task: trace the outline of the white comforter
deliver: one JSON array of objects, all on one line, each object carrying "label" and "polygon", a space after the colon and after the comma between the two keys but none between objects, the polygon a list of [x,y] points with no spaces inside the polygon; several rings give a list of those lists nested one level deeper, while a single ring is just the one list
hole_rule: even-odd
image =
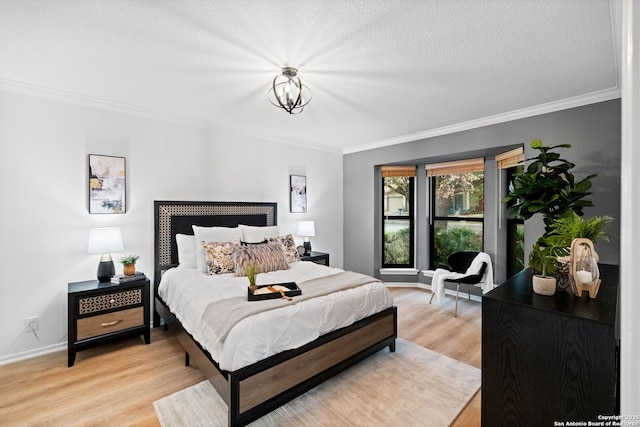
[{"label": "white comforter", "polygon": [[[324,334],[348,325],[393,305],[392,296],[382,282],[374,282],[361,286],[255,315],[240,321],[230,332],[225,341],[220,341],[210,327],[202,320],[205,309],[211,302],[227,298],[247,295],[248,281],[246,277],[235,277],[233,273],[211,276],[193,269],[178,267],[168,271],[163,275],[159,288],[159,294],[189,333],[205,348],[224,370],[234,371],[283,351],[300,347]],[[311,279],[335,274],[344,270],[301,261],[289,264],[290,269],[258,274],[256,281],[258,285],[285,282],[301,282]]]}]

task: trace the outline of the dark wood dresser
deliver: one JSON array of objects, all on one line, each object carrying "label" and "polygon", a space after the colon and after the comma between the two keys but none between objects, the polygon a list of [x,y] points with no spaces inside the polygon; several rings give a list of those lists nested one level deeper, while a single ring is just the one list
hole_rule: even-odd
[{"label": "dark wood dresser", "polygon": [[543,296],[535,294],[532,289],[530,269],[524,270],[482,297],[482,426],[551,426],[570,421],[600,421],[598,415],[612,415],[618,413],[618,352],[616,328],[619,272],[619,266],[600,265],[602,283],[597,298],[577,297],[570,292],[560,291],[554,296]]}]

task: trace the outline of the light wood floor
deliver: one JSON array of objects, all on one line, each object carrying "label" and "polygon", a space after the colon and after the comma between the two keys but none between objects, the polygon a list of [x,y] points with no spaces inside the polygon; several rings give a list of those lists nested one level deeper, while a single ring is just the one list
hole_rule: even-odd
[{"label": "light wood floor", "polygon": [[[0,425],[6,426],[158,426],[152,402],[205,379],[196,367],[184,367],[184,353],[175,339],[167,338],[160,327],[152,331],[150,345],[145,345],[141,337],[77,353],[74,367],[67,369],[67,353],[63,351],[18,362],[0,367]],[[400,337],[476,367],[480,368],[481,356],[481,303],[461,299],[457,318],[453,317],[454,297],[446,296],[444,306],[428,305],[430,292],[413,288],[391,288],[399,315],[398,333]],[[454,427],[480,426],[480,393],[478,393],[456,421]]]}]

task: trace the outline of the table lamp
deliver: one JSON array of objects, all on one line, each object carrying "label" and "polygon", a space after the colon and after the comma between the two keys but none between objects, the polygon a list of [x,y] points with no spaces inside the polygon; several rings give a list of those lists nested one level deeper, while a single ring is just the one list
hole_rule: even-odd
[{"label": "table lamp", "polygon": [[311,250],[311,245],[309,237],[315,237],[315,228],[314,221],[299,221],[298,226],[298,236],[304,237],[304,241],[303,245],[305,249],[305,255],[310,254]]},{"label": "table lamp", "polygon": [[109,227],[105,228],[91,228],[89,234],[88,253],[93,254],[102,254],[97,269],[97,278],[101,283],[106,282],[110,282],[111,278],[115,275],[115,268],[110,253],[123,250],[123,243],[121,231],[120,227]]}]

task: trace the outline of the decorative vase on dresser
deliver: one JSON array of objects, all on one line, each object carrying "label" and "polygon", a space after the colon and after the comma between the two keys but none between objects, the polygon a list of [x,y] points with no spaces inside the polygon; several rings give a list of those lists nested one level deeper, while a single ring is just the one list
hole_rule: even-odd
[{"label": "decorative vase on dresser", "polygon": [[551,296],[556,293],[556,278],[551,276],[544,277],[539,275],[534,275],[532,278],[532,284],[534,292],[540,295]]}]

